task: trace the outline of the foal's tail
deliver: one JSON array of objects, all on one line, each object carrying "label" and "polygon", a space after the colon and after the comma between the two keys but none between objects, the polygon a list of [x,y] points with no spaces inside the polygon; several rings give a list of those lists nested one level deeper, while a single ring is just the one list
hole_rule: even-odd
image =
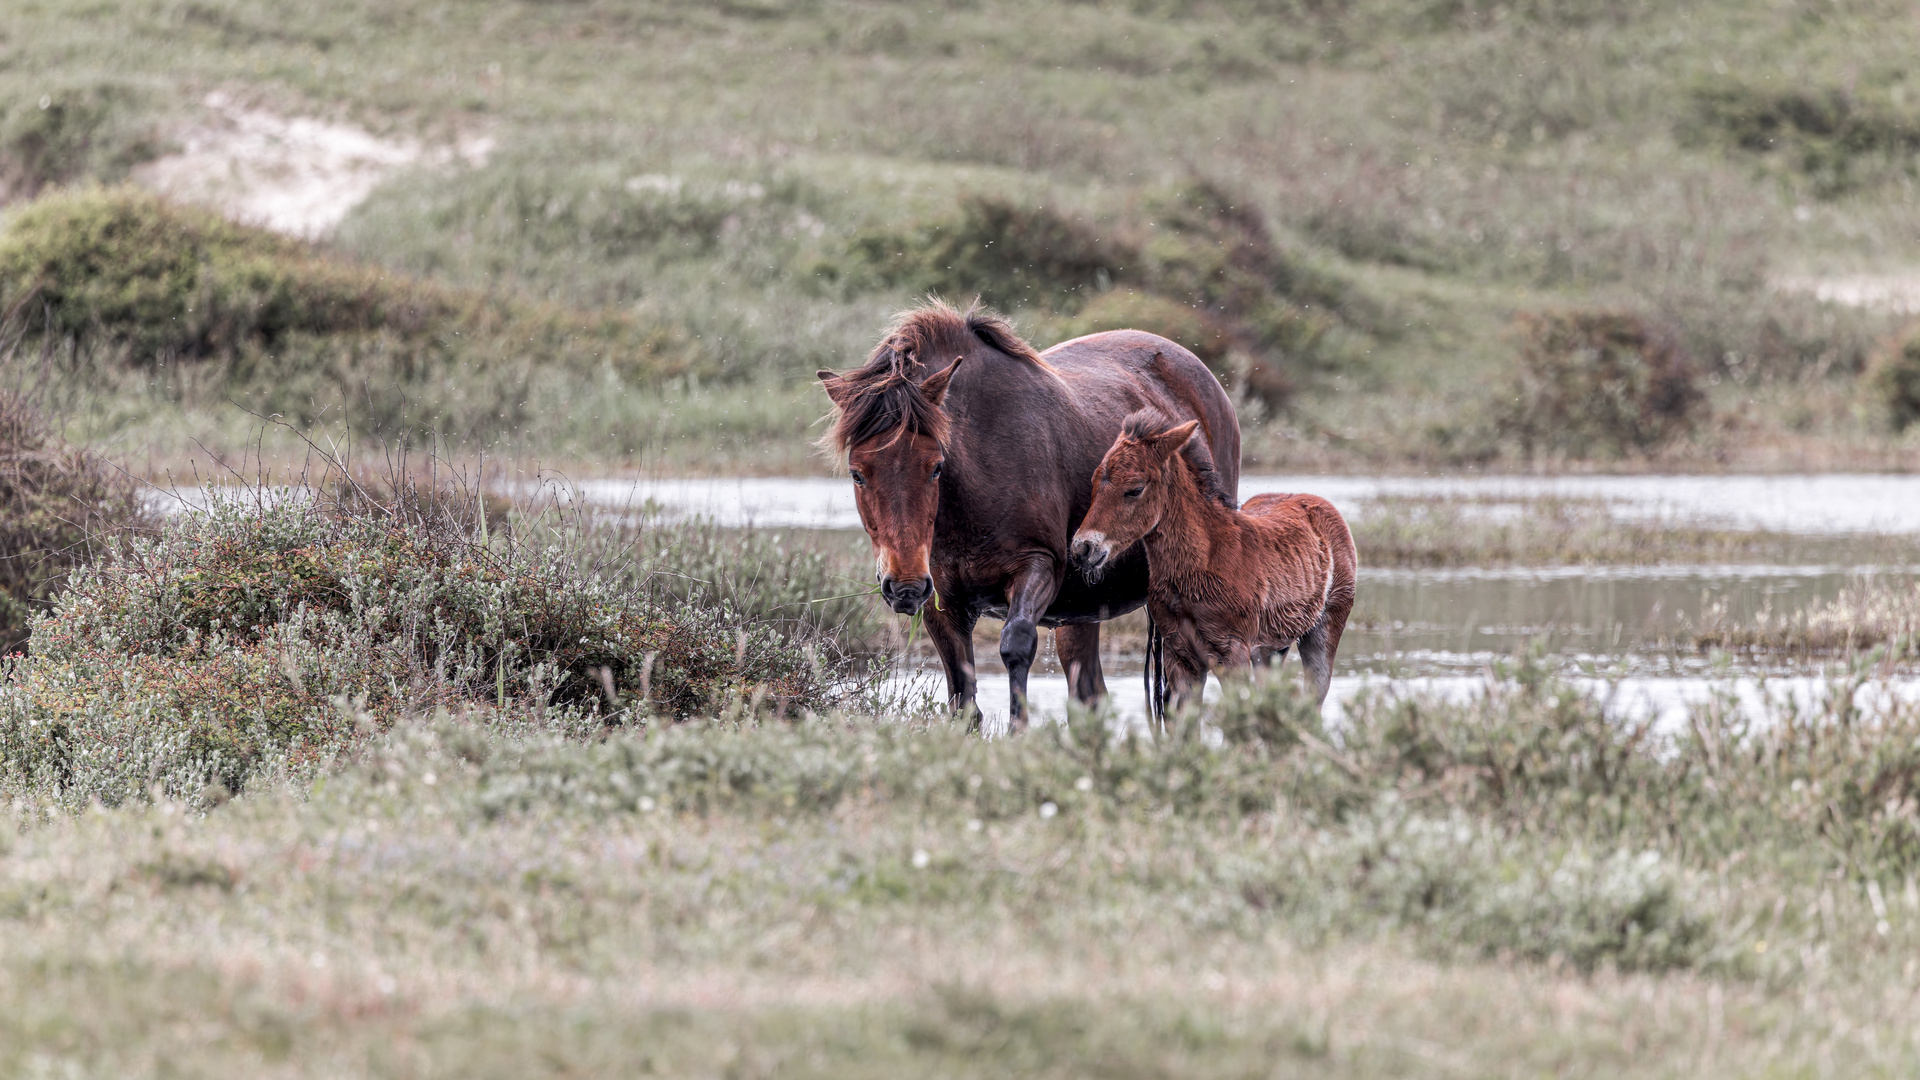
[{"label": "foal's tail", "polygon": [[1150,611],[1148,615],[1148,635],[1143,680],[1145,688],[1148,718],[1151,725],[1156,724],[1164,726],[1164,718],[1166,696],[1164,672],[1164,638]]}]

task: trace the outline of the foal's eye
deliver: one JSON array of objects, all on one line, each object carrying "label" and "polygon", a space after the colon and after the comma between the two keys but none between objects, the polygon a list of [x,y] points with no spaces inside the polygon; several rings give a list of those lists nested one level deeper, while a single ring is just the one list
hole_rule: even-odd
[{"label": "foal's eye", "polygon": [[866,480],[862,472],[857,469],[851,469],[850,472],[851,477],[856,486],[865,486]]},{"label": "foal's eye", "polygon": [[1143,493],[1146,487],[1142,485],[1130,489],[1124,492],[1124,497],[1130,499],[1138,499]]},{"label": "foal's eye", "polygon": [[941,476],[944,469],[944,461],[934,464],[931,473],[931,479],[938,480]]}]

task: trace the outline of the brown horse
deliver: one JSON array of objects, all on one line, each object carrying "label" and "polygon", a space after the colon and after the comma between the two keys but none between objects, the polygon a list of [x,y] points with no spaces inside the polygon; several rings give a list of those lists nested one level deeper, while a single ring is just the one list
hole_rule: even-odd
[{"label": "brown horse", "polygon": [[1115,551],[1109,570],[1097,585],[1068,569],[1067,544],[1089,505],[1093,472],[1127,415],[1145,407],[1195,422],[1219,467],[1219,483],[1232,492],[1238,480],[1239,428],[1231,402],[1218,381],[1192,353],[1161,337],[1134,331],[1106,332],[1062,343],[1039,355],[998,317],[974,308],[963,313],[936,301],[900,315],[863,367],[844,373],[818,372],[838,414],[824,445],[846,456],[861,519],[873,543],[881,594],[896,613],[925,612],[925,629],[945,668],[953,708],[973,706],[976,690],[971,633],[980,616],[1005,619],[999,646],[1011,683],[1010,722],[1024,728],[1027,675],[1038,646],[1037,626],[1057,627],[1056,645],[1075,697],[1090,702],[1106,693],[1099,658],[1099,622],[1133,610],[1147,599],[1146,561],[1139,551]]},{"label": "brown horse", "polygon": [[[1143,543],[1150,572],[1148,610],[1163,634],[1168,689],[1177,704],[1196,692],[1210,668],[1222,673],[1280,659],[1295,642],[1319,703],[1327,695],[1333,662],[1355,595],[1357,557],[1350,531],[1335,507],[1315,495],[1259,495],[1238,510],[1203,440],[1191,438],[1197,427],[1148,410],[1129,416],[1095,474],[1093,502],[1072,542],[1072,559],[1088,578],[1098,580],[1115,553]],[[1149,702],[1156,713],[1166,702]]]}]

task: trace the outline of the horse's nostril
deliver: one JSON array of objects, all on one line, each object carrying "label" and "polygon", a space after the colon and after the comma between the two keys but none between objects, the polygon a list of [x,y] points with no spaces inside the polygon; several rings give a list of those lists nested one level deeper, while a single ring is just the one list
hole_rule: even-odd
[{"label": "horse's nostril", "polygon": [[927,601],[932,592],[931,578],[924,578],[913,582],[903,583],[891,578],[885,578],[881,586],[881,594],[884,601],[898,613],[911,614]]}]

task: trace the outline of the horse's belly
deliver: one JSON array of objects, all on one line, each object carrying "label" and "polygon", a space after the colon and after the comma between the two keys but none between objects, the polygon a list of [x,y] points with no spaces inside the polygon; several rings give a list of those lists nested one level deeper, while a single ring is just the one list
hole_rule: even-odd
[{"label": "horse's belly", "polygon": [[[1137,549],[1115,560],[1099,583],[1089,583],[1076,571],[1069,569],[1056,597],[1039,619],[1040,625],[1048,627],[1097,623],[1127,614],[1142,607],[1147,599],[1148,574],[1144,553]],[[970,611],[977,618],[1005,619],[1010,614],[1006,597],[996,586],[971,590]]]},{"label": "horse's belly", "polygon": [[1041,619],[1042,625],[1051,626],[1091,623],[1108,620],[1138,609],[1146,603],[1149,576],[1144,552],[1138,547],[1116,559],[1098,583],[1089,583],[1076,571],[1069,569],[1058,594]]}]

